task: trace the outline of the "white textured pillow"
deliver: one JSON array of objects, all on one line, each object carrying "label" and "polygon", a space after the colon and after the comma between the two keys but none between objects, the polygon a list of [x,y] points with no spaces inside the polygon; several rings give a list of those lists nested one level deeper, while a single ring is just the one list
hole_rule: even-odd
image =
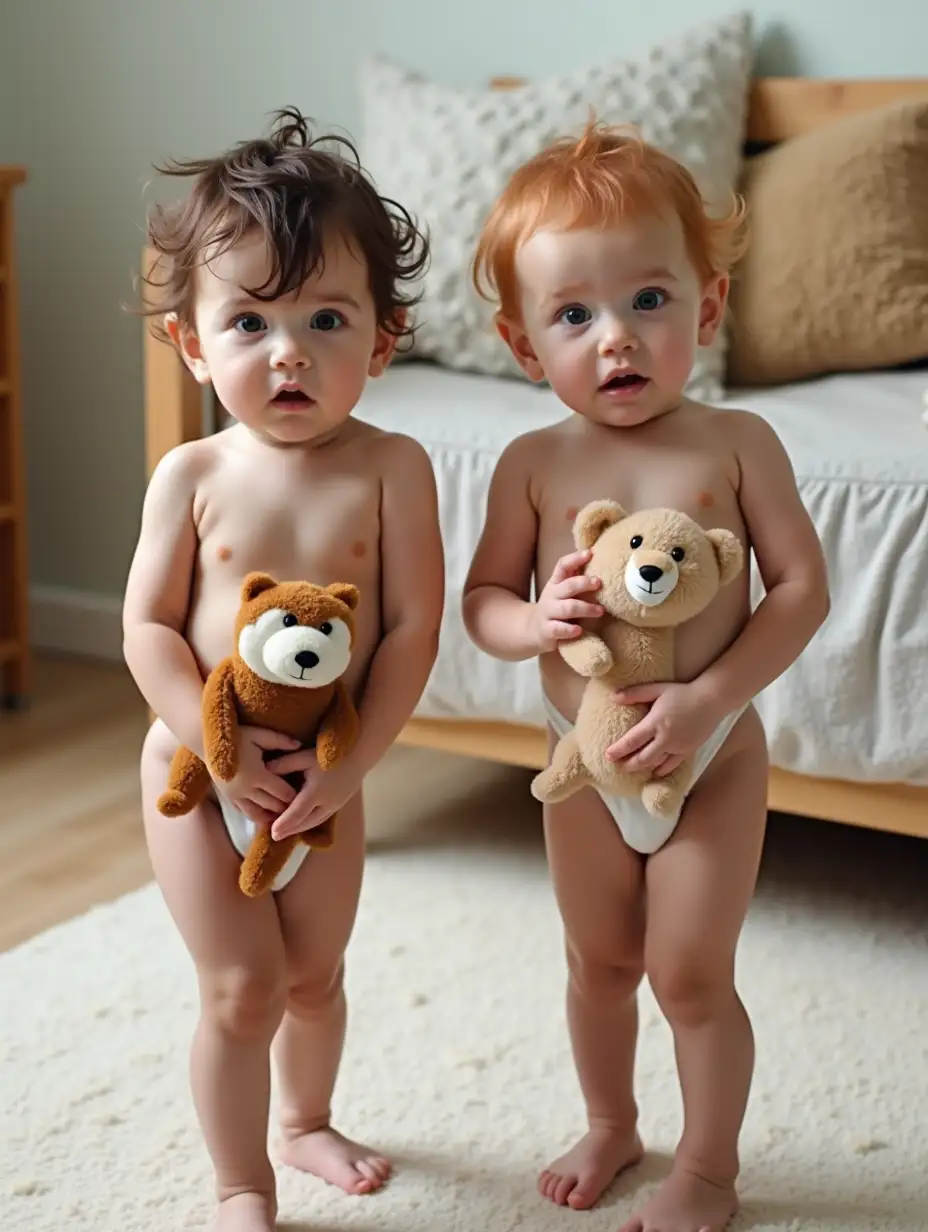
[{"label": "white textured pillow", "polygon": [[[381,57],[365,57],[361,68],[362,160],[381,192],[403,204],[430,234],[433,257],[422,287],[423,299],[415,314],[417,330],[413,354],[453,368],[491,375],[523,375],[493,327],[493,308],[476,296],[470,281],[471,264],[483,221],[513,171],[557,137],[581,132],[592,108],[601,122],[637,125],[643,137],[686,164],[711,203],[736,186],[741,166],[748,87],[753,57],[749,14],[740,13],[702,25],[645,53],[508,91],[466,91],[436,83]],[[719,399],[724,387],[726,336],[723,328],[712,347],[699,352],[687,391],[697,398]]]}]

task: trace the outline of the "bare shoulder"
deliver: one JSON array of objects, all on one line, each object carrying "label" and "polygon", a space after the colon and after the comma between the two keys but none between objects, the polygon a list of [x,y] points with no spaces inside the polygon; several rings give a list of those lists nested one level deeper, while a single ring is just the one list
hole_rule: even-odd
[{"label": "bare shoulder", "polygon": [[746,409],[723,407],[700,406],[700,412],[736,449],[741,448],[754,449],[778,444],[779,440],[776,432],[767,420],[755,412]]},{"label": "bare shoulder", "polygon": [[205,479],[215,471],[220,463],[221,448],[213,437],[177,445],[162,457],[151,474],[147,488],[146,505],[160,505],[167,501],[174,503],[187,502],[195,497]]}]

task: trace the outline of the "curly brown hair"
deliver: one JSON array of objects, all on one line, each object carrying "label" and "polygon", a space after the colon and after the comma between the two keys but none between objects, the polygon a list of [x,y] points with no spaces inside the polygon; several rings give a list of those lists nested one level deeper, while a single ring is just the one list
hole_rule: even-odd
[{"label": "curly brown hair", "polygon": [[173,313],[183,324],[192,324],[195,270],[255,231],[267,235],[271,259],[271,273],[263,286],[245,289],[254,298],[268,302],[297,290],[321,267],[325,235],[337,231],[365,260],[379,326],[400,339],[414,333],[404,311],[418,303],[420,296],[402,289],[422,275],[429,260],[428,240],[407,211],[394,200],[380,196],[361,168],[357,149],[347,137],[313,134],[310,121],[292,106],[275,113],[268,137],[242,142],[215,158],[172,160],[157,168],[164,175],[193,178],[193,187],[186,199],[168,207],[156,206],[149,216],[147,232],[154,259],[140,276],[142,314],[153,318],[153,330],[166,339],[162,318]]}]

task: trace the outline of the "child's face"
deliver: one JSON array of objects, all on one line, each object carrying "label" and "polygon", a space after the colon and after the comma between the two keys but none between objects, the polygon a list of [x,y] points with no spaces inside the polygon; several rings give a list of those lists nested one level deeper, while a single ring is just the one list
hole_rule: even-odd
[{"label": "child's face", "polygon": [[532,380],[546,379],[564,403],[579,414],[611,426],[634,426],[678,406],[698,347],[710,343],[721,323],[728,286],[727,276],[720,276],[703,286],[687,254],[682,226],[677,216],[641,215],[609,230],[538,231],[528,238],[516,254],[516,272],[521,290],[523,321],[500,320],[499,330]]},{"label": "child's face", "polygon": [[324,245],[322,268],[295,293],[266,303],[249,297],[244,287],[260,288],[270,275],[270,259],[262,236],[248,237],[198,271],[193,328],[177,327],[176,336],[187,364],[201,383],[211,382],[223,407],[235,418],[257,434],[276,443],[297,445],[328,438],[348,418],[361,396],[368,377],[381,375],[392,354],[395,339],[378,326],[365,263],[335,234]]}]

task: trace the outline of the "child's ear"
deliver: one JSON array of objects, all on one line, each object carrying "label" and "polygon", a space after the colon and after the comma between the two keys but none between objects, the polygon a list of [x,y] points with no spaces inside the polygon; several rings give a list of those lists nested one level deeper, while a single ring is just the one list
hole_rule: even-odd
[{"label": "child's ear", "polygon": [[712,277],[703,289],[700,310],[698,334],[698,345],[704,347],[709,346],[713,341],[724,319],[730,286],[730,278],[726,273]]},{"label": "child's ear", "polygon": [[199,384],[207,384],[210,380],[208,368],[195,329],[181,322],[176,313],[167,313],[164,319],[165,329],[186,365]]},{"label": "child's ear", "polygon": [[[369,364],[368,371],[369,376],[373,378],[381,376],[389,365],[395,353],[399,339],[396,333],[386,330],[382,326],[378,326],[374,347]],[[406,324],[407,314],[405,308],[399,308],[394,315],[394,330],[402,330]]]},{"label": "child's ear", "polygon": [[496,329],[527,376],[536,383],[544,380],[545,374],[523,326],[518,322],[510,320],[497,313],[495,319]]}]

